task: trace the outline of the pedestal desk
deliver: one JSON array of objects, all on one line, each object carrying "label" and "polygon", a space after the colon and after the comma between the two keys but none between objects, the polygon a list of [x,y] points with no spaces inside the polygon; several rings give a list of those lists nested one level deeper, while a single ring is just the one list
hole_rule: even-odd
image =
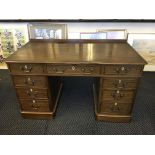
[{"label": "pedestal desk", "polygon": [[62,87],[62,76],[75,76],[94,77],[94,82],[92,85],[94,97],[94,108],[96,119],[100,120],[116,122],[127,122],[131,120],[131,114],[139,80],[142,75],[144,66],[147,62],[124,40],[30,40],[30,42],[7,58],[6,62],[10,71],[21,109],[21,114],[23,118],[44,119],[49,119],[54,117]]}]

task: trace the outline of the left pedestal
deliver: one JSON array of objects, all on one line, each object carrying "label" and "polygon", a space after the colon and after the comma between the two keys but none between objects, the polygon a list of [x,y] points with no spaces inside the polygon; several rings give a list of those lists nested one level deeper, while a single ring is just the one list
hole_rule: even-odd
[{"label": "left pedestal", "polygon": [[[21,114],[23,118],[36,119],[50,119],[54,117],[56,110],[58,100],[62,86],[61,82],[59,77],[53,77],[49,78],[43,74],[44,70],[43,69],[43,65],[39,64],[9,64],[9,68],[11,72],[12,76],[12,78],[18,99],[20,104],[21,110]],[[41,75],[36,75],[39,74]]]}]

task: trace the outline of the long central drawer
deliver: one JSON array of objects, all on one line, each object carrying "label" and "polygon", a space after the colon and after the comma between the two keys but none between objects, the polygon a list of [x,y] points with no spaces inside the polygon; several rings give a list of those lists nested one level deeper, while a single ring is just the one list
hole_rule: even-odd
[{"label": "long central drawer", "polygon": [[84,75],[82,74],[87,75],[94,75],[98,74],[96,75],[100,74],[100,67],[97,65],[73,65],[75,64],[71,65],[65,65],[67,64],[60,65],[52,64],[48,64],[47,67],[47,73],[58,74],[64,74],[64,75],[66,74],[71,75],[69,74]]}]

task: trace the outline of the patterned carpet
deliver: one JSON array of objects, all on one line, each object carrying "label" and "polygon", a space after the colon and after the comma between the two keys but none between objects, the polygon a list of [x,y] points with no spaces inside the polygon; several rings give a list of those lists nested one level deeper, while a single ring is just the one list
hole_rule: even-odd
[{"label": "patterned carpet", "polygon": [[19,112],[19,108],[18,103],[16,97],[15,91],[12,85],[12,82],[7,70],[0,70],[0,134],[3,135],[40,135],[77,135],[81,134],[86,135],[122,135],[120,134],[127,135],[131,134],[138,135],[143,135],[145,134],[150,135],[155,134],[155,73],[144,73],[144,77],[141,79],[138,91],[133,109],[133,120],[129,123],[111,123],[107,122],[95,121],[93,105],[92,88],[92,78],[82,78],[72,77],[65,78],[63,92],[60,99],[55,119],[51,120],[38,120],[22,119]]}]

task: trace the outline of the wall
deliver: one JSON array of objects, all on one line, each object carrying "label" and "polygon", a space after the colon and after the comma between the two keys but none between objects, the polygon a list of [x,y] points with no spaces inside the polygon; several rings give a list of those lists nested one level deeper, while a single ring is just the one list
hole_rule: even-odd
[{"label": "wall", "polygon": [[68,23],[68,32],[92,32],[97,30],[95,29],[127,29],[127,32],[132,33],[155,33],[155,23]]}]

